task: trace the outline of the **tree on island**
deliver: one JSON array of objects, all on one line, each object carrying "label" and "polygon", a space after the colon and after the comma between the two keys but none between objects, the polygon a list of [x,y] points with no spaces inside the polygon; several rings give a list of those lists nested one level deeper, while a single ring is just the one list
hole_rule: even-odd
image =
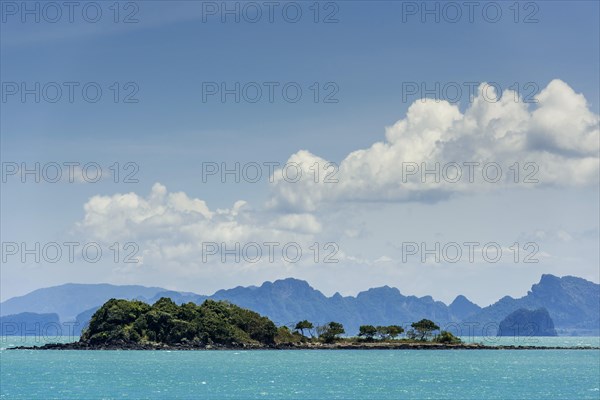
[{"label": "tree on island", "polygon": [[275,337],[275,342],[278,344],[282,344],[291,345],[302,342],[306,342],[306,337],[301,335],[299,332],[295,331],[292,332],[289,327],[284,325],[277,328],[277,333]]},{"label": "tree on island", "polygon": [[386,326],[382,333],[386,335],[386,338],[389,338],[394,339],[405,331],[404,330],[403,328],[397,325],[389,325],[391,326]]},{"label": "tree on island", "polygon": [[423,319],[419,321],[411,324],[411,326],[414,330],[414,335],[420,339],[418,340],[424,340],[432,334],[432,332],[440,329],[440,327],[436,325],[433,321],[427,319]]},{"label": "tree on island", "polygon": [[374,337],[378,332],[378,329],[372,325],[361,325],[359,328],[359,332],[358,336],[360,337],[364,337],[366,341],[372,341]]},{"label": "tree on island", "polygon": [[331,343],[335,341],[338,337],[337,336],[345,333],[344,326],[340,323],[332,321],[325,325],[317,327],[317,330],[320,338],[326,343]]},{"label": "tree on island", "polygon": [[394,339],[405,330],[401,327],[396,325],[384,326],[363,325],[359,327],[359,332],[358,336],[364,338],[369,341],[373,340],[376,335],[382,340]]},{"label": "tree on island", "polygon": [[441,331],[439,335],[437,335],[434,339],[434,341],[440,343],[453,344],[457,344],[462,342],[461,339],[455,336],[451,333],[447,331]]},{"label": "tree on island", "polygon": [[[310,333],[313,328],[314,328],[313,324],[309,321],[308,320],[305,320],[301,321],[296,324],[294,329],[297,331],[300,331],[301,335],[304,336],[305,336],[304,331],[305,329],[309,330]],[[311,335],[312,337],[312,332]]]}]

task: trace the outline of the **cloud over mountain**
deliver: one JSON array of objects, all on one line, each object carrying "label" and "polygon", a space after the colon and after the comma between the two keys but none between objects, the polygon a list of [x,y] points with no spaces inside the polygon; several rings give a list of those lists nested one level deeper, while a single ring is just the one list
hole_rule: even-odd
[{"label": "cloud over mountain", "polygon": [[[431,203],[456,195],[480,194],[510,188],[589,186],[597,183],[599,164],[598,148],[600,116],[591,112],[584,97],[560,80],[553,80],[539,94],[535,105],[526,104],[510,89],[498,97],[490,96],[494,87],[480,86],[478,94],[463,113],[458,106],[444,101],[418,100],[411,105],[405,117],[386,129],[385,140],[349,154],[337,165],[305,150],[292,154],[287,161],[290,171],[274,170],[268,200],[263,207],[237,200],[228,208],[212,210],[205,201],[182,192],[169,192],[163,184],[155,183],[148,195],[122,193],[92,196],[84,206],[85,215],[77,226],[83,237],[107,243],[133,241],[140,246],[138,258],[147,273],[160,275],[166,271],[179,278],[200,279],[205,282],[223,274],[234,276],[241,273],[263,278],[285,276],[286,268],[322,265],[325,256],[332,254],[325,244],[335,242],[334,259],[346,267],[345,274],[362,274],[374,265],[388,265],[397,274],[400,255],[393,243],[376,254],[362,254],[355,244],[346,246],[344,240],[356,236],[356,227],[348,221],[353,205],[365,210],[364,203],[399,202],[409,201]],[[288,243],[297,243],[303,252],[301,260],[292,262],[282,254],[282,246]],[[264,243],[278,243],[274,253]],[[314,252],[314,242],[319,242],[320,255]],[[224,269],[223,264],[236,264],[236,268]],[[206,247],[207,243],[217,244],[218,249]]]}]

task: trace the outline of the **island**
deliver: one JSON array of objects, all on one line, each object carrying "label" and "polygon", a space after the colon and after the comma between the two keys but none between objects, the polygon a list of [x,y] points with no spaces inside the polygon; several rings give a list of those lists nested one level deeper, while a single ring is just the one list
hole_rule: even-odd
[{"label": "island", "polygon": [[499,325],[497,336],[514,336],[518,337],[531,336],[557,336],[553,321],[550,316],[546,308],[539,308],[535,310],[520,308],[507,316]]},{"label": "island", "polygon": [[15,347],[11,349],[60,350],[192,350],[229,349],[441,349],[544,349],[544,347],[522,346],[488,346],[476,343],[464,343],[450,332],[443,331],[432,321],[425,319],[412,323],[408,331],[397,325],[385,326],[361,325],[357,337],[344,337],[345,331],[342,324],[334,321],[318,326],[307,320],[299,321],[293,328],[282,326],[278,327],[269,318],[226,301],[205,300],[201,305],[191,302],[179,305],[169,298],[162,297],[152,305],[136,300],[111,299],[101,306],[93,315],[88,326],[84,330],[79,341],[71,343],[52,343],[34,347]]}]

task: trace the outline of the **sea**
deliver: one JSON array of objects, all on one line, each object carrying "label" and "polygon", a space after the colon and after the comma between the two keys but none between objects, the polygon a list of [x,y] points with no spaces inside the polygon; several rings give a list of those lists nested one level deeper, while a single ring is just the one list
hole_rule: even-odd
[{"label": "sea", "polygon": [[[245,351],[233,350],[211,351],[64,351],[6,350],[14,346],[43,344],[39,338],[1,337],[0,347],[0,399],[303,399],[532,399],[600,399],[600,350],[394,350],[263,350]],[[528,337],[526,342],[505,337],[486,342],[483,338],[462,338],[467,341],[495,344],[596,347],[600,345],[599,337]],[[47,337],[44,342],[68,341]]]}]

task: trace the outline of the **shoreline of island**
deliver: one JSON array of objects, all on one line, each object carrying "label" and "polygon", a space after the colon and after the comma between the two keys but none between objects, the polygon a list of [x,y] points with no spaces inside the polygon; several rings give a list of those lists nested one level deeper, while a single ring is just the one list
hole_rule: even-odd
[{"label": "shoreline of island", "polygon": [[255,312],[224,301],[205,300],[202,304],[188,303],[178,305],[169,298],[163,297],[151,305],[137,300],[111,299],[96,311],[77,342],[61,343],[48,343],[38,346],[18,346],[7,348],[7,350],[164,350],[172,351],[239,350],[600,350],[598,346],[574,346],[570,347],[521,345],[491,345],[480,343],[466,343],[450,332],[443,330],[431,320],[423,319],[412,323],[408,330],[399,325],[361,325],[357,336],[348,336],[343,325],[334,321],[319,325],[306,320],[298,321],[291,330],[288,326],[277,326],[270,319]]},{"label": "shoreline of island", "polygon": [[584,346],[573,346],[569,347],[551,346],[507,345],[490,346],[479,343],[456,343],[452,344],[428,342],[415,342],[383,343],[379,342],[371,343],[339,343],[315,343],[260,345],[253,344],[225,345],[206,345],[176,344],[172,345],[161,343],[106,343],[93,345],[86,343],[75,342],[71,343],[50,343],[40,346],[19,346],[7,348],[5,350],[54,350],[119,351],[212,351],[283,350],[600,350],[600,347]]}]

